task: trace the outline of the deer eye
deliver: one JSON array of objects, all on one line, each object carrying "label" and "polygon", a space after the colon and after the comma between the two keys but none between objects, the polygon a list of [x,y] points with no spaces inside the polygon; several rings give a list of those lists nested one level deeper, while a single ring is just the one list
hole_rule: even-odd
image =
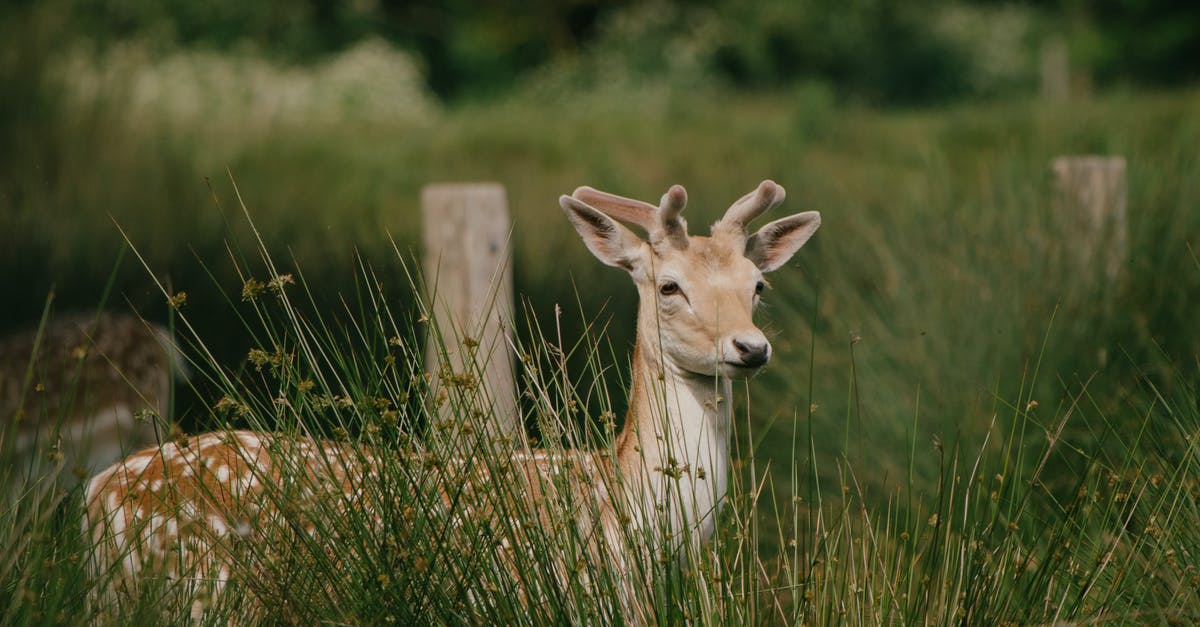
[{"label": "deer eye", "polygon": [[765,282],[760,280],[756,283],[755,290],[755,295],[761,295],[764,291],[766,287]]},{"label": "deer eye", "polygon": [[659,289],[660,293],[665,296],[669,296],[677,294],[681,291],[677,283],[669,281],[662,284]]}]

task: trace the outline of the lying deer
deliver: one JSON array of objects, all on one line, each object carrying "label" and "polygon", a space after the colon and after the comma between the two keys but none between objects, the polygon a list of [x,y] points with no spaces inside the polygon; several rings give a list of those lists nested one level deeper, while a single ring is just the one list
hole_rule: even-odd
[{"label": "lying deer", "polygon": [[[681,213],[688,199],[683,186],[673,186],[656,206],[583,187],[560,199],[560,205],[590,251],[602,262],[629,272],[638,290],[637,342],[633,356],[629,412],[611,452],[522,450],[499,462],[527,480],[527,497],[539,502],[554,492],[568,491],[578,526],[591,543],[608,547],[593,557],[611,556],[637,526],[656,525],[645,537],[669,550],[710,537],[728,485],[731,381],[751,376],[770,360],[771,345],[751,317],[766,286],[763,275],[782,266],[818,230],[820,214],[808,211],[777,220],[748,235],[747,223],[785,200],[782,186],[766,181],[732,205],[708,236],[689,236]],[[200,436],[139,452],[93,477],[86,487],[86,518],[99,564],[121,564],[122,579],[129,583],[150,572],[211,582],[218,592],[233,573],[228,546],[242,538],[258,538],[263,521],[294,517],[292,524],[318,537],[320,527],[267,487],[296,476],[325,478],[323,491],[307,487],[299,492],[307,498],[342,499],[336,510],[372,507],[369,487],[382,451],[345,443],[235,431]],[[462,509],[484,509],[492,476],[467,469],[460,474],[467,498],[456,499]],[[620,222],[644,228],[649,238],[643,241]],[[471,465],[462,459],[451,462],[458,467]],[[445,495],[457,487],[441,486]]]},{"label": "lying deer", "polygon": [[[9,451],[18,465],[15,473],[21,476],[64,468],[85,477],[119,460],[124,454],[144,447],[156,441],[156,426],[169,430],[156,420],[167,420],[172,372],[182,374],[183,365],[167,331],[127,313],[70,314],[49,320],[45,325],[0,339],[0,450]],[[138,420],[139,415],[154,415],[155,419]],[[71,474],[63,474],[64,481],[72,481]]]}]

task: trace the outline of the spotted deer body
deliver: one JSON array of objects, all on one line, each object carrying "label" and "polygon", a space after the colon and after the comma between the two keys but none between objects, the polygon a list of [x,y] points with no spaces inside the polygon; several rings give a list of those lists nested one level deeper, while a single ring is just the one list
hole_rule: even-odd
[{"label": "spotted deer body", "polygon": [[[232,553],[224,550],[237,540],[256,541],[265,538],[264,530],[295,529],[310,536],[316,534],[318,521],[304,515],[304,503],[316,498],[328,503],[336,513],[363,504],[364,484],[373,480],[371,452],[359,449],[350,453],[331,443],[315,440],[284,438],[247,431],[228,431],[178,439],[132,455],[95,476],[85,488],[85,530],[90,532],[96,565],[120,565],[119,572],[113,573],[111,587],[127,592],[135,590],[140,578],[151,575],[169,581],[190,578],[203,585],[209,596],[220,591],[230,578]],[[199,617],[205,604],[197,600],[192,614]],[[285,499],[296,503],[295,509],[283,505]]]},{"label": "spotted deer body", "polygon": [[[601,451],[518,451],[483,471],[465,459],[441,460],[448,469],[436,489],[449,517],[489,515],[489,495],[497,491],[493,482],[517,477],[537,509],[552,499],[570,512],[593,557],[623,563],[621,538],[636,532],[657,550],[671,551],[711,536],[728,483],[731,381],[752,375],[770,358],[770,344],[751,319],[764,285],[763,274],[782,266],[817,230],[820,215],[810,211],[778,220],[747,236],[747,222],[783,201],[783,188],[766,181],[735,203],[713,228],[711,236],[689,236],[680,214],[687,200],[682,186],[672,187],[657,206],[582,187],[560,199],[561,207],[592,253],[606,264],[627,270],[639,291],[637,338],[632,366],[629,414],[612,448]],[[87,521],[100,565],[122,563],[124,580],[136,580],[150,563],[174,576],[193,577],[223,585],[230,573],[224,547],[234,538],[255,535],[265,520],[295,515],[288,495],[283,500],[268,487],[299,475],[326,488],[302,487],[297,498],[323,498],[370,511],[373,499],[387,497],[371,486],[381,451],[318,440],[277,438],[245,432],[210,434],[191,439],[186,449],[175,443],[141,452],[93,477],[86,489]],[[309,535],[323,535],[315,521],[301,521],[289,526]],[[647,239],[636,236],[622,222],[646,229]],[[411,463],[430,463],[415,452]],[[551,524],[549,512],[539,524]]]}]

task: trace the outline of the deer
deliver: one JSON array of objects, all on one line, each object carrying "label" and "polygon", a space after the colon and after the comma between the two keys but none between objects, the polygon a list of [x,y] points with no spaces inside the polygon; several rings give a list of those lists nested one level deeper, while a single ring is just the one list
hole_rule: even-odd
[{"label": "deer", "polygon": [[[590,542],[592,558],[627,563],[620,537],[643,537],[659,551],[674,551],[710,539],[729,487],[732,381],[752,378],[772,357],[771,344],[752,316],[767,286],[764,275],[780,268],[810,239],[820,225],[820,213],[809,211],[777,219],[750,233],[749,222],[784,202],[785,189],[768,179],[732,204],[707,235],[689,235],[683,215],[688,193],[680,184],[670,188],[656,205],[584,187],[559,198],[559,205],[589,251],[602,263],[628,272],[638,291],[636,340],[632,356],[628,414],[608,451],[517,449],[482,472],[467,458],[447,462],[459,470],[443,483],[462,482],[459,501],[465,509],[485,510],[498,467],[524,479],[528,496],[536,505],[554,498],[574,509],[567,512]],[[128,583],[155,573],[209,583],[215,595],[229,582],[233,571],[228,544],[258,537],[265,520],[289,516],[294,509],[265,487],[295,477],[322,477],[324,489],[303,488],[304,497],[334,499],[338,509],[371,508],[379,458],[396,452],[315,438],[264,434],[245,430],[209,433],[138,452],[94,476],[86,485],[84,527],[93,541],[96,564],[119,564],[121,581]],[[316,521],[300,517],[291,526],[313,536],[323,533]],[[455,486],[441,485],[447,508]],[[402,453],[410,463],[420,463],[420,453]],[[644,239],[629,228],[645,230]]]},{"label": "deer", "polygon": [[0,450],[11,454],[21,479],[42,475],[41,471],[70,470],[59,474],[65,487],[118,461],[124,454],[153,444],[169,418],[171,384],[174,377],[186,378],[187,371],[168,330],[131,314],[103,312],[66,314],[46,320],[45,324],[0,339]]}]

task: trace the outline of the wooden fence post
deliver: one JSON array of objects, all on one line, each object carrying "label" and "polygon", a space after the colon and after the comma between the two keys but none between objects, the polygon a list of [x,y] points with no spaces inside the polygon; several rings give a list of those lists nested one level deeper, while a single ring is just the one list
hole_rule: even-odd
[{"label": "wooden fence post", "polygon": [[1104,277],[1110,281],[1115,280],[1128,255],[1126,160],[1122,157],[1088,156],[1067,156],[1054,159],[1051,166],[1055,180],[1057,210],[1066,213],[1066,220],[1073,226],[1079,238],[1072,244],[1078,247],[1078,258],[1085,270],[1103,263]]},{"label": "wooden fence post", "polygon": [[454,442],[460,441],[461,425],[444,423],[453,417],[481,416],[489,436],[522,441],[523,431],[516,404],[515,381],[511,351],[513,297],[509,217],[504,187],[496,183],[454,183],[425,185],[421,195],[424,244],[424,275],[433,316],[428,329],[426,367],[435,376],[434,391],[445,399],[438,412],[439,429]]}]

